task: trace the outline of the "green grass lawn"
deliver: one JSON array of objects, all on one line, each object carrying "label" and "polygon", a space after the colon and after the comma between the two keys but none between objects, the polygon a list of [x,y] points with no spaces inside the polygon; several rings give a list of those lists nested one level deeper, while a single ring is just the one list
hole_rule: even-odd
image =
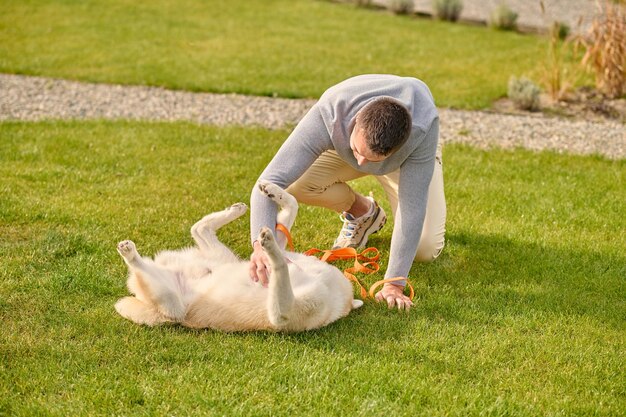
[{"label": "green grass lawn", "polygon": [[148,2],[135,2],[124,0],[3,0],[0,10],[0,72],[37,75],[99,82],[152,85],[196,91],[224,92],[291,97],[317,97],[328,87],[350,76],[365,73],[390,73],[418,77],[430,85],[438,105],[465,108],[488,107],[493,100],[505,95],[509,76],[529,75],[538,80],[547,51],[546,38],[403,16],[324,1],[304,0],[212,0],[156,0]]},{"label": "green grass lawn", "polygon": [[[191,244],[188,229],[201,215],[247,199],[253,182],[289,132],[242,128],[216,128],[183,123],[160,124],[112,122],[0,123],[0,415],[237,415],[454,416],[623,415],[626,409],[625,334],[626,219],[624,215],[626,161],[522,151],[482,151],[452,144],[443,150],[449,216],[446,250],[434,264],[414,266],[410,276],[417,289],[416,307],[407,315],[370,302],[361,309],[325,329],[296,335],[261,333],[235,334],[189,330],[178,326],[140,327],[117,316],[112,304],[125,293],[126,268],[115,249],[117,241],[131,237],[144,254]],[[293,232],[299,249],[329,246],[341,225],[334,214],[304,206]],[[249,255],[248,223],[243,219],[224,228],[220,238],[242,256]],[[382,270],[386,262],[391,231],[389,226],[370,241],[383,250]],[[373,179],[355,183],[358,190],[382,193]],[[370,284],[383,274],[364,278]]]}]

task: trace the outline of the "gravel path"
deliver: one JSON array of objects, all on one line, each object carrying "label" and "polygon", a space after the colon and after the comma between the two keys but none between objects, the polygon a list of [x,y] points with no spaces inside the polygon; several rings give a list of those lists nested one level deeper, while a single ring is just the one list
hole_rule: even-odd
[{"label": "gravel path", "polygon": [[[184,120],[200,123],[222,125],[236,124],[261,126],[274,129],[294,125],[316,101],[172,91],[159,88],[94,84],[34,77],[0,74],[0,120],[94,119],[161,120],[173,121]],[[465,111],[440,108],[441,136],[443,143],[460,142],[483,148],[497,147],[508,148],[521,147],[534,150],[552,150],[577,154],[599,154],[611,159],[626,159],[626,127],[618,122],[603,122],[565,119],[538,115],[509,115],[478,111]]]}]

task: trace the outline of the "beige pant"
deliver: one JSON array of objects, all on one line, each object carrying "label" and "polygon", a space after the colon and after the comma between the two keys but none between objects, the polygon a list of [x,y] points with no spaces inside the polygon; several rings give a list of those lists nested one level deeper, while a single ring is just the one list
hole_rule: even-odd
[{"label": "beige pant", "polygon": [[[331,209],[338,212],[348,211],[355,201],[355,192],[345,182],[368,175],[356,170],[343,161],[335,151],[327,151],[321,155],[303,175],[287,189],[299,202]],[[444,191],[441,149],[440,143],[437,149],[436,160],[432,179],[429,188],[427,206],[423,228],[416,254],[415,260],[421,262],[429,262],[437,258],[443,249],[445,240],[446,206]],[[394,217],[398,204],[399,170],[386,175],[376,177],[386,192]]]}]

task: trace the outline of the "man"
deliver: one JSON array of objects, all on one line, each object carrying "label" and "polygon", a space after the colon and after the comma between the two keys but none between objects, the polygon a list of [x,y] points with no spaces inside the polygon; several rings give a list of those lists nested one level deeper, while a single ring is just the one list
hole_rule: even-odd
[{"label": "man", "polygon": [[[382,208],[370,197],[365,197],[353,191],[345,182],[367,175],[375,175],[388,196],[394,217],[389,263],[385,278],[402,277],[402,281],[385,284],[376,297],[377,301],[386,300],[390,308],[409,309],[413,303],[402,293],[413,261],[433,261],[443,250],[446,212],[440,146],[438,142],[438,113],[428,87],[418,79],[391,75],[361,75],[346,80],[328,89],[295,128],[260,177],[287,189],[299,202],[325,207],[339,212],[344,223],[333,247],[364,247],[370,234],[377,232],[385,224],[386,216]],[[254,251],[251,257],[250,274],[252,279],[266,285],[268,278],[268,263],[257,239],[260,230],[264,225],[274,230],[277,209],[273,203],[255,188],[251,197],[251,233]]]}]

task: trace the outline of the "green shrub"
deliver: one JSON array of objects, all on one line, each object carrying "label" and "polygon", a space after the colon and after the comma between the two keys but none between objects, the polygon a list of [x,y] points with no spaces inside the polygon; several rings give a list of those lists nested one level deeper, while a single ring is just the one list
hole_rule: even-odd
[{"label": "green shrub", "polygon": [[515,104],[519,109],[534,111],[539,109],[539,103],[540,88],[534,83],[526,77],[522,77],[518,78],[513,76],[509,79],[508,86],[508,96]]},{"label": "green shrub", "polygon": [[508,5],[502,3],[492,12],[489,24],[492,27],[501,30],[515,30],[517,27],[517,22],[518,14],[511,9]]},{"label": "green shrub", "polygon": [[388,0],[388,8],[395,14],[411,14],[413,11],[413,0]]},{"label": "green shrub", "polygon": [[563,22],[555,21],[553,24],[559,39],[561,40],[565,40],[569,35],[571,31],[569,25]]},{"label": "green shrub", "polygon": [[438,18],[442,20],[453,21],[451,22],[457,21],[459,17],[463,7],[462,0],[433,0],[434,15]]}]

